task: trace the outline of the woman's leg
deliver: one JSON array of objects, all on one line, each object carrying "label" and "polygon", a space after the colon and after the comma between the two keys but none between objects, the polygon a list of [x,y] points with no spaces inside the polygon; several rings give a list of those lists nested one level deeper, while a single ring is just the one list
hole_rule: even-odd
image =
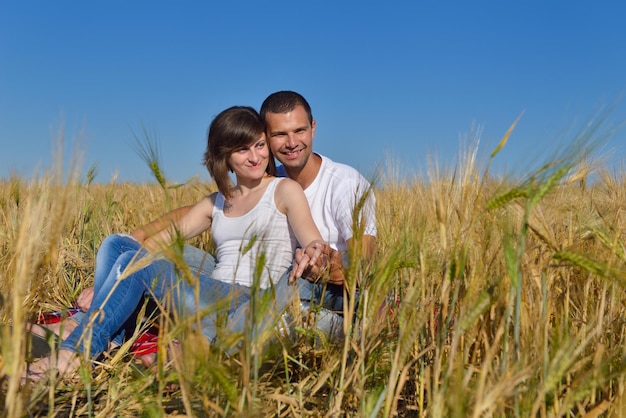
[{"label": "woman's leg", "polygon": [[245,286],[221,281],[210,277],[204,274],[200,274],[193,283],[184,282],[180,287],[180,292],[175,300],[178,312],[184,319],[201,328],[204,335],[210,341],[214,341],[219,326],[218,322],[220,314],[227,317],[233,313],[239,305],[249,300],[251,290]]},{"label": "woman's leg", "polygon": [[[87,313],[87,318],[76,327],[65,341],[61,343],[56,359],[52,357],[45,357],[31,364],[24,377],[35,380],[45,376],[48,370],[55,369],[62,374],[75,370],[78,365],[77,353],[87,352],[92,359],[107,349],[112,336],[119,330],[132,314],[148,288],[157,298],[164,297],[175,285],[175,281],[173,264],[166,260],[158,260],[138,270],[127,276],[123,275],[127,267],[134,268],[133,264],[141,258],[143,252],[129,251],[119,256],[109,272],[109,277],[101,283],[97,292]],[[157,283],[154,287],[153,282]]]},{"label": "woman's leg", "polygon": [[[107,281],[111,277],[115,279],[110,273],[118,259],[121,255],[129,251],[137,251],[141,249],[141,244],[131,236],[126,234],[111,234],[103,240],[96,255],[94,279],[94,295],[101,291]],[[123,326],[116,334],[112,336],[111,342],[119,347],[122,344],[125,333],[125,329]],[[88,320],[89,316],[84,313],[77,318],[79,323]],[[132,315],[128,320],[136,323],[136,319]],[[75,327],[71,323],[71,332]],[[111,289],[111,283],[106,287]]]},{"label": "woman's leg", "polygon": [[94,281],[94,294],[98,293],[110,276],[110,273],[121,255],[129,251],[137,251],[141,248],[141,244],[129,235],[119,234],[113,234],[106,237],[102,242],[96,255]]},{"label": "woman's leg", "polygon": [[[251,305],[249,300],[240,300],[235,309],[231,311],[226,328],[227,332],[232,333],[242,333],[247,325],[252,328],[252,333],[255,337],[275,326],[291,302],[299,299],[299,290],[298,286],[288,284],[290,268],[272,287],[262,290],[257,297],[261,299],[270,299],[268,304],[263,304],[262,312],[251,316],[250,311]],[[233,347],[227,350],[231,353],[235,351],[238,347]],[[254,323],[249,323],[251,317]]]},{"label": "woman's leg", "polygon": [[193,272],[197,274],[203,274],[206,276],[211,277],[216,263],[215,258],[210,254],[196,247],[189,245],[185,245],[183,251],[183,259]]},{"label": "woman's leg", "polygon": [[131,316],[154,280],[161,284],[155,293],[156,298],[165,294],[167,288],[173,286],[173,265],[167,260],[156,261],[124,278],[123,274],[126,268],[137,262],[141,255],[138,251],[127,251],[118,257],[116,261],[112,266],[106,279],[99,281],[98,291],[94,293],[94,298],[84,320],[78,325],[61,345],[61,349],[83,352],[87,351],[87,343],[88,341],[90,357],[95,357],[106,350],[111,339]]}]

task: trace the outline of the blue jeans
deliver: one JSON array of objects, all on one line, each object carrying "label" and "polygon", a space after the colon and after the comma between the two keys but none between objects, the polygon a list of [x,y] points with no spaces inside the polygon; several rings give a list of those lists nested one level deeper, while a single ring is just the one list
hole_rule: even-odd
[{"label": "blue jeans", "polygon": [[[229,320],[233,317],[246,319],[239,312],[247,312],[243,306],[250,300],[250,289],[245,286],[213,279],[209,275],[215,267],[215,261],[212,256],[195,247],[185,246],[183,256],[197,280],[192,284],[180,279],[173,262],[161,258],[124,277],[121,276],[129,266],[132,268],[148,254],[141,248],[141,244],[128,235],[113,234],[104,239],[97,254],[94,282],[94,294],[91,306],[77,326],[59,348],[80,352],[88,351],[92,358],[107,350],[110,340],[122,338],[124,326],[146,295],[154,297],[171,312],[176,311],[181,318],[193,318],[192,315],[199,314],[203,333],[211,340],[215,338],[217,326],[217,317],[220,312],[226,312]],[[243,330],[244,322],[236,321],[236,329]],[[226,302],[226,309],[214,309],[221,302]]]},{"label": "blue jeans", "polygon": [[[200,326],[205,337],[212,342],[216,340],[219,327],[218,320],[220,312],[227,314],[223,329],[228,333],[243,333],[245,327],[250,316],[250,289],[244,286],[227,284],[213,279],[207,279],[204,274],[197,284],[198,302],[195,297],[196,288],[187,284],[183,285],[179,301],[184,305],[178,307],[187,315],[194,315],[199,312]],[[269,308],[260,316],[254,315],[254,324],[250,324],[252,335],[258,335],[269,327],[273,326],[292,300],[300,300],[307,301],[333,311],[343,311],[343,287],[336,285],[326,285],[312,283],[302,278],[298,280],[295,285],[288,285],[289,269],[274,284],[273,288],[266,289],[260,292],[259,298],[270,297]],[[192,271],[211,274],[215,261],[212,256],[200,249],[192,246],[185,246],[183,255],[185,263],[189,266]],[[227,295],[231,297],[230,304],[227,309],[219,310],[214,309]],[[213,312],[207,312],[213,307]]]},{"label": "blue jeans", "polygon": [[[193,294],[188,284],[178,278],[174,264],[168,260],[159,259],[121,279],[120,277],[127,267],[136,263],[147,254],[136,240],[127,235],[113,234],[104,239],[96,256],[96,265],[94,279],[94,295],[90,308],[83,316],[78,325],[61,345],[62,349],[84,352],[88,349],[91,356],[95,357],[107,349],[110,341],[122,342],[124,326],[141,302],[145,295],[151,295],[167,306],[185,306],[178,301],[178,295]],[[207,254],[199,255],[195,248],[190,257],[196,267],[212,273],[215,264],[213,258]],[[225,289],[215,289],[216,294],[225,294]],[[192,272],[197,273],[193,268]]]},{"label": "blue jeans", "polygon": [[[286,325],[290,335],[292,323],[293,318],[288,314],[285,318],[288,323],[277,323],[292,301],[301,301],[300,308],[303,315],[307,315],[310,307],[315,306],[316,318],[316,328],[331,338],[343,338],[343,287],[335,285],[327,286],[320,284],[312,283],[305,279],[299,278],[294,285],[289,285],[289,270],[275,284],[273,288],[263,291],[260,296],[265,297],[264,293],[273,291],[274,295],[267,295],[271,298],[269,308],[260,313],[250,315],[250,301],[245,301],[229,314],[225,330],[229,333],[239,333],[244,331],[246,324],[254,339],[275,326],[281,328]],[[203,331],[208,338],[215,338],[215,329],[204,326]],[[230,354],[234,354],[240,345],[229,347],[222,347]],[[339,315],[332,311],[340,311]]]},{"label": "blue jeans", "polygon": [[[319,304],[324,308],[334,311],[343,311],[344,298],[343,291],[343,286],[339,285],[312,283],[305,279],[300,278],[297,282],[295,286],[288,286],[287,277],[287,272],[275,285],[276,299],[291,298],[295,293],[302,300]],[[196,247],[186,245],[183,254],[184,260],[191,270],[197,273],[201,272],[210,275],[215,265],[215,260],[211,255]]]},{"label": "blue jeans", "polygon": [[110,341],[121,334],[125,323],[130,318],[146,294],[151,294],[163,303],[171,297],[175,300],[178,282],[173,263],[163,259],[157,260],[125,277],[120,277],[127,267],[135,264],[146,255],[137,241],[127,235],[110,235],[103,242],[97,254],[94,281],[94,294],[92,302],[84,318],[66,339],[61,343],[60,348],[81,352],[89,351],[91,356],[95,357],[107,349]]},{"label": "blue jeans", "polygon": [[[102,243],[96,258],[96,273],[94,277],[94,295],[104,287],[107,280],[113,280],[109,274],[103,274],[106,272],[110,272],[118,258],[127,251],[137,251],[139,247],[138,243],[129,236],[122,234],[113,234],[106,238]],[[196,247],[189,245],[184,245],[183,257],[194,275],[204,274],[210,276],[215,268],[215,260],[212,255]],[[123,343],[125,330],[134,328],[135,323],[133,314],[125,324],[113,335],[111,341],[119,346]],[[89,318],[86,312],[79,311],[70,318],[79,324]]]},{"label": "blue jeans", "polygon": [[[107,237],[102,243],[97,255],[94,282],[94,296],[90,307],[79,324],[62,344],[60,348],[81,352],[89,350],[90,356],[95,357],[107,349],[110,341],[120,342],[125,324],[133,314],[145,295],[151,295],[184,318],[198,317],[203,334],[212,342],[217,335],[219,312],[227,314],[226,329],[230,332],[243,332],[249,314],[250,288],[233,283],[224,282],[209,277],[215,266],[214,258],[200,249],[190,246],[184,247],[183,258],[198,279],[194,285],[180,279],[172,262],[164,259],[157,260],[125,277],[120,278],[124,270],[147,255],[139,243],[130,236],[115,234]],[[330,290],[302,279],[298,280],[297,286],[288,286],[288,272],[285,272],[274,288],[263,290],[261,296],[268,292],[276,292],[270,295],[272,302],[270,307],[256,322],[255,334],[271,324],[284,311],[291,300],[298,297],[318,303],[323,300],[323,306],[335,310],[342,310],[343,291]],[[214,308],[224,301],[227,306],[220,310]]]}]

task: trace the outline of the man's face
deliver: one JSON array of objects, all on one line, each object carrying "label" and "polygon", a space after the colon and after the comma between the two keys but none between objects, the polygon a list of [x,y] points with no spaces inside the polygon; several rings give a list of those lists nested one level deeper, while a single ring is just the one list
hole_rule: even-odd
[{"label": "man's face", "polygon": [[293,110],[287,113],[267,113],[265,119],[267,127],[267,135],[272,153],[283,164],[287,170],[302,170],[306,165],[312,153],[312,144],[315,132],[315,122],[309,123],[306,111],[302,106],[296,106]]}]

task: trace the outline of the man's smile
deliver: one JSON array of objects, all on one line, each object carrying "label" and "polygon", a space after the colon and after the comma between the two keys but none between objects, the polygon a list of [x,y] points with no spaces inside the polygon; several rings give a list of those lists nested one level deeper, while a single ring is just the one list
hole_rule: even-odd
[{"label": "man's smile", "polygon": [[295,158],[299,156],[303,150],[303,148],[297,148],[299,149],[287,150],[289,149],[284,149],[280,151],[281,154],[286,156],[287,158],[291,159]]}]

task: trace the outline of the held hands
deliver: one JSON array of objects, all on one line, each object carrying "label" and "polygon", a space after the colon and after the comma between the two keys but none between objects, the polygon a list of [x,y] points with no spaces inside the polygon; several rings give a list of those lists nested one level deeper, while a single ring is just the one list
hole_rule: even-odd
[{"label": "held hands", "polygon": [[312,241],[305,249],[297,248],[294,257],[293,267],[290,273],[289,282],[291,284],[295,283],[296,279],[302,276],[306,270],[317,264],[318,262],[323,265],[326,261],[325,260],[324,250],[327,246],[326,243],[319,241]]},{"label": "held hands", "polygon": [[317,282],[328,283],[336,285],[343,285],[344,281],[343,266],[339,252],[333,249],[328,244],[317,241],[310,244],[305,249],[297,248],[294,257],[294,265],[289,278],[289,283],[293,284],[297,278],[301,277],[315,283]]}]

